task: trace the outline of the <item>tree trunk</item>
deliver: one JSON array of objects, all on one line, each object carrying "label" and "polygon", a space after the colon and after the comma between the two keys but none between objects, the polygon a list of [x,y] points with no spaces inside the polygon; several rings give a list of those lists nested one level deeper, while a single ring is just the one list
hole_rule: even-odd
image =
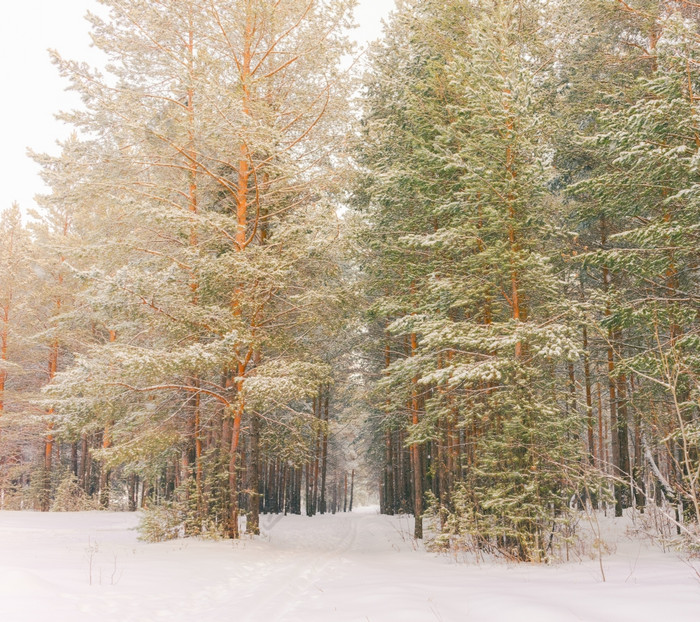
[{"label": "tree trunk", "polygon": [[239,446],[241,430],[241,418],[243,406],[241,403],[234,411],[233,416],[231,435],[231,441],[229,455],[229,468],[228,472],[229,480],[229,509],[228,536],[232,539],[236,539],[240,536],[238,523],[239,515],[238,482],[238,464]]},{"label": "tree trunk", "polygon": [[260,439],[260,421],[257,413],[254,410],[251,415],[250,451],[249,481],[249,512],[247,526],[247,532],[253,535],[260,535],[260,521],[259,517],[260,507],[260,484],[259,480],[260,460],[259,437]]},{"label": "tree trunk", "polygon": [[314,453],[313,473],[312,508],[312,515],[315,515],[318,509],[319,489],[319,480],[320,458],[322,443],[322,414],[321,397],[320,394],[313,399],[313,405],[315,420],[317,426]]},{"label": "tree trunk", "polygon": [[[7,361],[9,330],[10,308],[10,304],[9,302],[2,307],[2,323],[0,329],[0,361],[4,362]],[[7,374],[4,368],[0,364],[0,418],[2,417],[4,410],[4,397]]]},{"label": "tree trunk", "polygon": [[[44,454],[44,478],[41,502],[41,511],[48,511],[50,507],[52,482],[52,462],[54,442],[54,422],[51,420],[54,413],[53,407],[48,410],[49,420],[45,439]],[[59,343],[55,338],[51,345],[49,354],[48,375],[48,383],[52,382],[57,371],[59,351]],[[57,312],[59,312],[61,307],[61,299],[57,300]]]},{"label": "tree trunk", "polygon": [[[418,539],[422,539],[423,535],[423,526],[422,522],[423,506],[423,481],[421,463],[421,455],[419,443],[414,442],[411,446],[411,452],[413,472],[414,500],[414,538]],[[412,398],[411,405],[413,426],[417,426],[419,422],[419,401],[417,384],[419,380],[414,377],[412,381]],[[410,339],[411,349],[411,356],[414,356],[417,348],[417,338],[415,333],[411,333]]]},{"label": "tree trunk", "polygon": [[320,511],[323,515],[326,511],[326,491],[327,469],[328,446],[329,434],[329,395],[330,389],[326,387],[326,393],[324,401],[324,422],[322,456],[320,502]]},{"label": "tree trunk", "polygon": [[395,506],[394,495],[394,471],[392,446],[393,442],[391,430],[386,430],[385,435],[385,464],[383,494],[384,495],[383,512],[386,514],[393,515]]},{"label": "tree trunk", "polygon": [[354,485],[355,471],[353,468],[351,475],[350,494],[349,507],[349,511],[352,512],[353,503],[354,491]]},{"label": "tree trunk", "polygon": [[594,424],[592,398],[592,391],[590,367],[590,355],[588,345],[588,335],[585,323],[582,330],[583,334],[583,342],[584,358],[583,362],[584,370],[584,379],[586,406],[586,414],[587,438],[589,454],[589,461],[592,466],[596,463],[596,455],[594,437]]},{"label": "tree trunk", "polygon": [[[615,375],[614,335],[612,329],[608,329],[607,339],[607,364],[610,420],[611,448],[611,457],[612,475],[616,478],[621,477],[621,462],[620,439],[618,426],[617,397],[617,386]],[[616,479],[613,485],[615,500],[615,515],[618,517],[622,516],[623,505],[622,498],[622,486]],[[607,295],[610,289],[611,279],[608,269],[605,265],[602,269],[603,281],[603,292]],[[605,249],[607,238],[606,222],[604,217],[601,222],[601,248]],[[606,299],[605,316],[610,318],[611,312],[610,299]]]},{"label": "tree trunk", "polygon": [[[622,509],[631,505],[630,482],[630,477],[631,476],[628,431],[627,374],[619,374],[617,378],[617,390],[618,404],[617,411],[618,415],[617,430],[619,453],[619,472],[620,477],[623,481],[619,483],[619,493],[616,493],[616,503],[623,505],[619,512],[616,508],[616,515],[621,515]],[[622,336],[618,332],[617,337],[617,343],[622,343]]]},{"label": "tree trunk", "polygon": [[343,512],[345,513],[347,512],[348,498],[348,481],[347,472],[345,472],[344,475],[344,486],[343,507]]},{"label": "tree trunk", "polygon": [[88,439],[87,433],[83,432],[81,435],[80,448],[80,458],[77,476],[80,487],[86,492],[88,492],[88,462],[89,458]]}]

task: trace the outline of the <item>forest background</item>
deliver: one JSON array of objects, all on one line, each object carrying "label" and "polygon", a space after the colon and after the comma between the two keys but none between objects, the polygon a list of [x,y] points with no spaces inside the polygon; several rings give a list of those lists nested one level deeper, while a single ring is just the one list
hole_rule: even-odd
[{"label": "forest background", "polygon": [[351,508],[355,480],[378,489],[383,513],[413,512],[415,537],[423,537],[423,516],[431,516],[438,542],[533,562],[549,559],[572,538],[572,516],[596,508],[653,512],[662,531],[695,548],[700,520],[700,336],[698,332],[698,66],[700,7],[688,0],[471,0],[402,2],[366,61],[355,61],[347,33],[353,1],[102,0],[106,13],[90,17],[94,44],[110,59],[103,71],[54,55],[59,72],[81,98],[81,107],[60,117],[76,129],[57,156],[34,154],[49,189],[24,225],[18,206],[2,212],[0,270],[0,502],[4,508],[145,507],[149,536],[257,533],[260,512],[316,513]]}]

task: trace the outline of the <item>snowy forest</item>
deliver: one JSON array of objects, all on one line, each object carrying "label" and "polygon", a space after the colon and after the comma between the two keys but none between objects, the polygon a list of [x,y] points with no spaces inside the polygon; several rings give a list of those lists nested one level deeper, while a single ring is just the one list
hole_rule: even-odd
[{"label": "snowy forest", "polygon": [[376,502],[384,515],[411,515],[410,535],[440,550],[461,550],[511,561],[549,562],[569,555],[581,516],[634,514],[652,519],[656,535],[690,553],[700,550],[700,5],[692,0],[399,0],[380,39],[362,54],[351,41],[354,0],[99,0],[105,12],[89,16],[93,44],[106,58],[99,69],[52,52],[55,68],[83,103],[59,116],[74,129],[56,156],[32,152],[49,191],[37,197],[37,210],[14,205],[0,212],[0,510],[140,512],[142,537],[153,541],[194,535],[229,540],[259,534],[263,514],[334,514]]}]

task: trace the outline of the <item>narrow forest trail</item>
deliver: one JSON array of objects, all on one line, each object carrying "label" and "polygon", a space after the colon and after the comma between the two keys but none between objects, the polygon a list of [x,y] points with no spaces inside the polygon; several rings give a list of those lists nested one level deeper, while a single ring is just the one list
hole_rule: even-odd
[{"label": "narrow forest trail", "polygon": [[427,553],[410,539],[411,518],[380,516],[370,509],[346,514],[319,516],[263,516],[261,538],[236,542],[183,540],[154,544],[139,542],[135,529],[139,516],[120,513],[47,514],[0,512],[0,622],[84,622],[179,622],[358,621],[383,622],[473,621],[566,622],[580,620],[595,622],[642,622],[667,618],[679,622],[694,622],[700,618],[700,582],[692,569],[678,558],[622,536],[623,527],[617,527],[615,553],[604,561],[608,582],[602,583],[597,563],[592,560],[552,566],[456,563],[452,557]]}]

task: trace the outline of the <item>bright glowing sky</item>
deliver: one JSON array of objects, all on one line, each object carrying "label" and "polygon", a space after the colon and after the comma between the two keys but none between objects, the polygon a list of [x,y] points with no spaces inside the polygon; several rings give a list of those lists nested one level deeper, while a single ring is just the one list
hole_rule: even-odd
[{"label": "bright glowing sky", "polygon": [[[87,22],[82,18],[88,10],[97,7],[96,0],[22,0],[5,3],[0,28],[0,82],[3,86],[3,92],[0,96],[0,117],[2,125],[0,136],[0,209],[6,208],[14,201],[18,201],[23,210],[34,206],[33,196],[44,191],[36,165],[25,155],[28,147],[40,152],[57,153],[56,140],[67,137],[69,129],[54,119],[54,112],[74,107],[79,102],[74,94],[65,92],[65,84],[49,60],[47,49],[56,49],[63,57],[93,63],[98,62],[99,56],[91,49]],[[394,0],[360,0],[355,19],[361,26],[354,32],[358,42],[364,43],[380,36],[382,20],[394,6]]]}]

